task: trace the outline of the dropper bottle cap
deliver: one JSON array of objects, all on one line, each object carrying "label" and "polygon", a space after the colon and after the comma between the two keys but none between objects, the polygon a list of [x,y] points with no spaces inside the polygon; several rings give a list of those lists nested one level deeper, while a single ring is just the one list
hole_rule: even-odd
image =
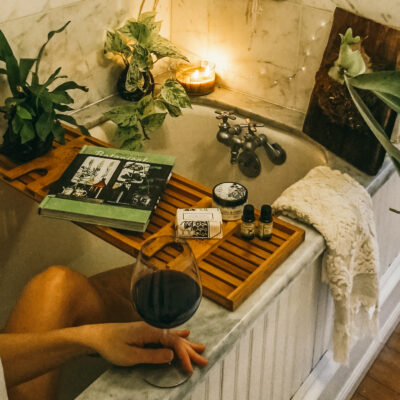
[{"label": "dropper bottle cap", "polygon": [[255,221],[254,210],[254,206],[250,204],[246,204],[244,207],[243,212],[242,221],[247,222],[253,222]]},{"label": "dropper bottle cap", "polygon": [[263,222],[271,222],[272,220],[272,209],[270,205],[266,204],[263,204],[261,208],[260,221]]}]

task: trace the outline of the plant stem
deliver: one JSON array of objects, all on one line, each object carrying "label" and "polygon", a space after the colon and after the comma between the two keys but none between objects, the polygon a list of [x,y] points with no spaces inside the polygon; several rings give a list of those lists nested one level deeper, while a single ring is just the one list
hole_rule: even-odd
[{"label": "plant stem", "polygon": [[146,0],[142,0],[139,10],[138,17],[141,15],[142,11],[143,8]]}]

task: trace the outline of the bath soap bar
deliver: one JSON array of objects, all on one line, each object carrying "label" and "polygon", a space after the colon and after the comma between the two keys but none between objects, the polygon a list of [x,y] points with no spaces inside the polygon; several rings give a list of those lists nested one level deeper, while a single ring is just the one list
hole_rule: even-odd
[{"label": "bath soap bar", "polygon": [[194,209],[177,209],[176,220],[175,219],[176,236],[189,239],[220,239],[223,237],[222,228],[222,218],[220,210],[217,208],[198,208]]}]

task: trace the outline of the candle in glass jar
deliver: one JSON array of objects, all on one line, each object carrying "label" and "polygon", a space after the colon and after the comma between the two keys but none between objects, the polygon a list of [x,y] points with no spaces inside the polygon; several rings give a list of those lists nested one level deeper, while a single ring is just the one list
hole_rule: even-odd
[{"label": "candle in glass jar", "polygon": [[184,87],[188,95],[203,95],[211,93],[214,89],[215,83],[215,65],[209,62],[205,61],[201,61],[193,64],[179,64],[176,71],[176,78],[179,83]]}]

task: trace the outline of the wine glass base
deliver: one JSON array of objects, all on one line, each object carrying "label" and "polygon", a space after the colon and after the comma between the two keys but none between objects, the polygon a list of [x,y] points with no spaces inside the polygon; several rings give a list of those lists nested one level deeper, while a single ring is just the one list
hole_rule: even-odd
[{"label": "wine glass base", "polygon": [[145,382],[153,386],[160,388],[173,388],[178,386],[186,382],[191,376],[190,374],[183,370],[180,364],[180,361],[174,359],[171,364],[147,365],[142,367],[144,367],[141,372],[142,377]]}]

